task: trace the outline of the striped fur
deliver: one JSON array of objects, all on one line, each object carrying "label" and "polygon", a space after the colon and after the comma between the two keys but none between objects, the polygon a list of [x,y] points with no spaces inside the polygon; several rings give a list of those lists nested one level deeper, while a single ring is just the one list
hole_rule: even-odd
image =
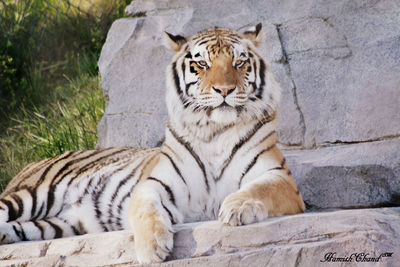
[{"label": "striped fur", "polygon": [[284,158],[276,145],[276,127],[280,87],[275,81],[268,65],[257,51],[256,45],[260,42],[261,24],[243,34],[225,28],[211,28],[186,39],[180,36],[168,35],[176,54],[167,70],[167,88],[166,97],[169,117],[164,144],[159,148],[146,149],[120,148],[70,152],[31,164],[22,170],[10,183],[0,197],[0,243],[10,243],[19,241],[48,239],[90,233],[127,229],[131,229],[135,237],[136,254],[140,262],[162,262],[171,251],[173,246],[172,224],[214,219],[233,226],[257,222],[271,216],[303,212],[305,208],[303,201]]}]

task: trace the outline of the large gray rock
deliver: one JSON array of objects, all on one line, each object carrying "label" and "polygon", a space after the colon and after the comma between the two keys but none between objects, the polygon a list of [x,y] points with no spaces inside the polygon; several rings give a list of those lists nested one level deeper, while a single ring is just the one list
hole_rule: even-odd
[{"label": "large gray rock", "polygon": [[[362,256],[351,255],[355,253],[363,253],[368,254],[367,258],[378,257],[382,255],[377,263],[368,263],[368,266],[396,266],[400,261],[400,208],[352,210],[302,214],[293,216],[287,216],[271,218],[261,223],[238,227],[230,227],[222,225],[217,221],[180,225],[176,226],[175,243],[171,260],[162,264],[154,264],[153,266],[260,266],[319,266],[323,260],[329,259],[330,252],[334,258],[351,257],[353,265],[361,264]],[[35,242],[30,242],[1,246],[0,253],[0,266],[91,266],[104,266],[108,265],[129,266],[136,263],[134,248],[134,238],[131,232],[124,231],[99,234],[93,234],[70,238]],[[332,264],[332,262],[327,262],[323,264]]]},{"label": "large gray rock", "polygon": [[394,206],[400,206],[400,139],[395,139],[386,141],[372,142],[368,142],[360,144],[353,144],[345,146],[326,147],[313,150],[284,150],[285,156],[305,201],[309,208],[319,209],[330,208],[348,208]]}]

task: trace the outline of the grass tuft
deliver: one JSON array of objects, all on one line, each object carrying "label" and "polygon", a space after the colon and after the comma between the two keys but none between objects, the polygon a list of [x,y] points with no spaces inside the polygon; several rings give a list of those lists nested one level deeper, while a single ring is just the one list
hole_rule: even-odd
[{"label": "grass tuft", "polygon": [[60,154],[66,151],[73,150],[93,149],[97,141],[97,135],[96,128],[104,112],[105,101],[100,88],[98,76],[82,75],[76,79],[70,81],[68,87],[59,92],[58,96],[53,98],[53,103],[41,108],[36,108],[32,111],[22,107],[19,113],[12,118],[14,126],[7,129],[0,141],[0,191],[3,191],[10,178],[14,176],[25,166],[29,163]]}]

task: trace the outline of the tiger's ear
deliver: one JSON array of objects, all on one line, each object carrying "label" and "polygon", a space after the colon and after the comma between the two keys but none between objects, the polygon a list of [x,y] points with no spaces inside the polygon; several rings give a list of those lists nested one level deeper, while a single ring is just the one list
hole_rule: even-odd
[{"label": "tiger's ear", "polygon": [[256,26],[252,27],[243,33],[244,37],[250,40],[254,43],[255,46],[259,46],[260,42],[261,44],[262,28],[262,24],[260,23],[259,22]]},{"label": "tiger's ear", "polygon": [[164,32],[169,42],[171,48],[175,51],[179,51],[183,44],[185,44],[187,41],[183,36],[179,35],[174,35],[169,33],[165,31],[166,32]]}]

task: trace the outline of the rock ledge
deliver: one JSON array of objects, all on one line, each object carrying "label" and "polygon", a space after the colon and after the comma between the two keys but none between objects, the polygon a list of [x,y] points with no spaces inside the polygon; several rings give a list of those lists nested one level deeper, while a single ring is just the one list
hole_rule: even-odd
[{"label": "rock ledge", "polygon": [[[238,227],[230,227],[222,225],[216,221],[176,225],[175,244],[171,260],[161,264],[154,264],[153,266],[277,266],[317,266],[327,253],[336,253],[334,257],[344,257],[349,256],[353,253],[368,253],[370,257],[378,257],[383,253],[393,253],[391,257],[382,257],[376,265],[393,266],[400,261],[400,208],[382,208],[378,209],[341,210],[321,212],[313,212],[292,216],[286,216],[271,218],[261,223]],[[127,266],[135,264],[134,239],[132,233],[128,231],[120,231],[98,234],[90,234],[76,237],[44,241],[22,243],[2,246],[0,252],[0,266],[23,266],[27,265],[42,266],[101,266],[110,265]],[[355,257],[351,262],[357,263]],[[335,263],[340,265],[345,263]]]}]

